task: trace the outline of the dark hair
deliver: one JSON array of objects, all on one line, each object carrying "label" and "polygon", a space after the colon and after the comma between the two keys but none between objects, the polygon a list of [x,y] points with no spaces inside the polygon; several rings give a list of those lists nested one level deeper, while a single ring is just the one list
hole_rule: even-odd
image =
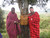
[{"label": "dark hair", "polygon": [[11,10],[12,12],[14,8],[15,11],[15,8],[13,7],[12,6]]},{"label": "dark hair", "polygon": [[32,8],[34,7],[30,7],[30,9]]},{"label": "dark hair", "polygon": [[11,9],[15,9],[13,6]]}]

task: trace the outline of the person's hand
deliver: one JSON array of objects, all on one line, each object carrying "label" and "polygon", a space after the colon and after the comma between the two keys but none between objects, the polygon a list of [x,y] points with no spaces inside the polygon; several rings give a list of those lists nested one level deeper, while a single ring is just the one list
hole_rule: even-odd
[{"label": "person's hand", "polygon": [[16,21],[13,22],[16,23]]},{"label": "person's hand", "polygon": [[16,21],[14,21],[14,23],[19,23]]}]

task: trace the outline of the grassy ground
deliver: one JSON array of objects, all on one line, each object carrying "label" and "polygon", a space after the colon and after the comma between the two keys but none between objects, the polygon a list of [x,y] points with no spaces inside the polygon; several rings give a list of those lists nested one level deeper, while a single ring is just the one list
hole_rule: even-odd
[{"label": "grassy ground", "polygon": [[40,17],[41,18],[40,23],[40,38],[50,38],[50,15],[48,14],[41,14]]}]

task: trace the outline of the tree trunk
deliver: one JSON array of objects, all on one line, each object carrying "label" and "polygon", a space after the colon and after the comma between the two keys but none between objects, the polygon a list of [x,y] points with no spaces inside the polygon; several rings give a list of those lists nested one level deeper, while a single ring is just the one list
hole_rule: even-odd
[{"label": "tree trunk", "polygon": [[18,0],[18,4],[20,9],[21,14],[28,14],[28,0]]},{"label": "tree trunk", "polygon": [[28,0],[25,0],[24,3],[24,13],[27,14],[28,14]]},{"label": "tree trunk", "polygon": [[[19,5],[20,11],[21,12],[21,15],[20,16],[22,16],[23,18],[20,17],[20,21],[21,23],[20,23],[20,26],[21,26],[21,38],[29,38],[29,27],[27,23],[28,23],[28,17],[27,14],[28,14],[28,0],[18,0],[18,5]],[[27,17],[27,19],[25,17]],[[25,23],[26,23],[26,26]],[[22,24],[22,23],[24,23]],[[24,24],[24,25],[23,24]]]},{"label": "tree trunk", "polygon": [[18,0],[18,3],[19,7],[21,13],[22,11],[22,1],[20,0]]}]

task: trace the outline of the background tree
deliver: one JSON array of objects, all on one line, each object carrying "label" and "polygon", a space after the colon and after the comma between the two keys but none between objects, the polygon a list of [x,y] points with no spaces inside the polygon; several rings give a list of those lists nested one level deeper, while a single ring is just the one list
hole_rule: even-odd
[{"label": "background tree", "polygon": [[[3,6],[5,6],[8,2],[9,6],[10,4],[14,4],[15,2],[18,3],[20,9],[20,13],[21,12],[23,8],[23,14],[28,14],[28,6],[31,5],[36,5],[36,4],[38,5],[37,6],[41,5],[43,8],[46,4],[46,3],[48,0],[4,0],[3,2]],[[38,2],[40,3],[38,4],[37,4]],[[44,3],[42,2],[46,2]],[[6,1],[6,2],[5,3],[5,1]]]},{"label": "background tree", "polygon": [[4,12],[0,7],[0,32],[3,32],[5,27],[4,16],[3,18]]}]

